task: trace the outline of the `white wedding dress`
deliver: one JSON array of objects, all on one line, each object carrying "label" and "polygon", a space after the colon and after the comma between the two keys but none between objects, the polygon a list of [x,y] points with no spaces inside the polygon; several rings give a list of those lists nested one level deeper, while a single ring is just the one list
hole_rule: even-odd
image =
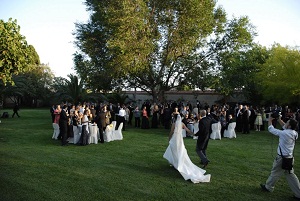
[{"label": "white wedding dress", "polygon": [[193,164],[188,155],[183,141],[182,132],[182,124],[180,115],[179,115],[175,123],[175,127],[173,135],[169,141],[169,145],[164,154],[163,157],[168,160],[168,162],[172,165],[178,170],[185,180],[189,180],[189,179],[194,183],[206,182],[210,182],[210,178],[211,176],[210,174],[204,175],[206,171]]}]

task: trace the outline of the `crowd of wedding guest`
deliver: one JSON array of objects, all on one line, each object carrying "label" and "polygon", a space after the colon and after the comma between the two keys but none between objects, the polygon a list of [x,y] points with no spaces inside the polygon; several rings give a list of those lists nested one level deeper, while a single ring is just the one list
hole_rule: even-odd
[{"label": "crowd of wedding guest", "polygon": [[[236,131],[241,133],[248,134],[252,131],[261,131],[266,129],[266,122],[269,114],[276,112],[280,112],[281,117],[285,122],[290,118],[295,118],[298,122],[300,117],[299,110],[290,108],[286,106],[282,108],[275,105],[272,107],[261,107],[244,104],[228,105],[230,104],[215,104],[210,106],[206,103],[202,104],[198,101],[194,106],[190,102],[172,101],[164,103],[152,103],[149,101],[145,101],[141,106],[131,103],[120,105],[122,104],[104,103],[85,103],[74,105],[69,103],[65,103],[58,105],[53,105],[50,110],[52,118],[52,123],[58,124],[60,131],[59,139],[62,139],[62,145],[67,145],[67,139],[73,135],[73,126],[81,125],[86,126],[90,123],[94,123],[98,125],[100,136],[100,143],[104,142],[103,136],[106,126],[112,123],[112,121],[117,121],[116,130],[121,123],[123,123],[123,131],[127,130],[128,127],[132,127],[144,129],[152,129],[161,128],[170,129],[174,117],[173,115],[176,110],[181,114],[183,123],[188,127],[190,123],[197,123],[199,119],[199,111],[205,109],[207,112],[207,116],[213,119],[221,124],[221,135],[223,136],[225,130],[228,126],[228,124],[234,121],[236,122]],[[81,143],[85,143],[81,139]]]}]

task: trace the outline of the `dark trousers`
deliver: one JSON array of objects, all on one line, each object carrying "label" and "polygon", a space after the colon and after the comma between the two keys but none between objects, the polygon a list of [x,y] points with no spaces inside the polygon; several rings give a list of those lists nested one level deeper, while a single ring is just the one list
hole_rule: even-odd
[{"label": "dark trousers", "polygon": [[221,128],[221,137],[224,137],[224,132],[226,128],[227,127],[223,126]]},{"label": "dark trousers", "polygon": [[61,122],[60,125],[60,130],[61,140],[61,144],[64,145],[68,143],[67,141],[67,137],[68,133],[67,134],[68,128],[67,122],[63,121],[65,122]]},{"label": "dark trousers", "polygon": [[249,121],[243,121],[243,131],[244,135],[246,132],[247,134],[250,133],[250,128]]},{"label": "dark trousers", "polygon": [[132,125],[132,121],[133,117],[132,110],[129,115],[128,125]]},{"label": "dark trousers", "polygon": [[125,117],[119,116],[118,116],[117,120],[118,119],[116,127],[116,131],[117,130],[121,122],[122,124],[123,122],[123,126],[122,130],[125,131]]},{"label": "dark trousers", "polygon": [[165,129],[170,129],[171,124],[171,120],[166,120],[165,119],[164,124]]},{"label": "dark trousers", "polygon": [[242,132],[243,125],[242,124],[242,119],[238,117],[236,119],[236,131],[238,132]]},{"label": "dark trousers", "polygon": [[18,111],[14,111],[13,116],[12,114],[12,118],[13,118],[15,114],[19,117],[20,117],[18,113]]},{"label": "dark trousers", "polygon": [[206,150],[199,147],[198,143],[197,142],[196,148],[196,152],[198,156],[199,156],[202,163],[204,164],[210,161],[208,160],[206,154]]},{"label": "dark trousers", "polygon": [[106,127],[102,127],[102,125],[98,125],[100,138],[100,143],[104,143],[104,137],[103,132],[105,131]]},{"label": "dark trousers", "polygon": [[141,122],[140,118],[141,117],[135,117],[135,127],[140,127],[140,120]]}]

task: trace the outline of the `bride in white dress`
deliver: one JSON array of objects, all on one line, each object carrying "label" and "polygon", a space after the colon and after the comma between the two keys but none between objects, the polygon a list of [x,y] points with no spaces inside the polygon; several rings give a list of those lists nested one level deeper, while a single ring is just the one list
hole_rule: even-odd
[{"label": "bride in white dress", "polygon": [[206,171],[193,164],[188,155],[183,141],[182,132],[182,121],[180,115],[177,115],[177,117],[173,134],[170,140],[169,141],[169,145],[164,154],[163,157],[168,160],[168,162],[172,165],[178,170],[185,180],[189,180],[189,179],[194,183],[206,182],[210,182],[210,178],[211,176],[210,174],[204,175]]}]

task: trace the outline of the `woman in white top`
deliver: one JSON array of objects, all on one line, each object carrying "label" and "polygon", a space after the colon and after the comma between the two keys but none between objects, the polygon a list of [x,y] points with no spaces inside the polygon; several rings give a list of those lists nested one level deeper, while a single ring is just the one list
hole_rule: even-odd
[{"label": "woman in white top", "polygon": [[82,130],[80,142],[81,145],[88,145],[89,133],[88,123],[89,124],[88,112],[86,109],[83,114],[82,121],[81,119],[82,126]]}]

